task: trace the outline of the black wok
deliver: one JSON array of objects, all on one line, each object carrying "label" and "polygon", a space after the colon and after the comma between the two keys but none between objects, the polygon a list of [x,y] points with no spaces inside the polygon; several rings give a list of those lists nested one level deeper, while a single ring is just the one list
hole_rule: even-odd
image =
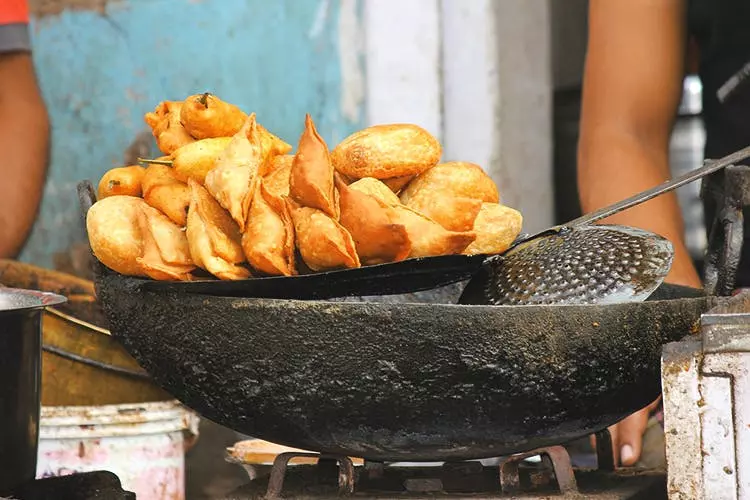
[{"label": "black wok", "polygon": [[240,432],[277,443],[312,450],[386,461],[458,460],[496,456],[557,444],[599,431],[652,401],[660,393],[660,357],[662,345],[688,335],[704,311],[724,299],[702,296],[700,291],[664,286],[656,293],[666,300],[599,306],[477,306],[444,304],[336,302],[238,298],[158,291],[145,287],[146,280],[120,276],[98,266],[97,291],[114,335],[164,389],[204,416]]}]

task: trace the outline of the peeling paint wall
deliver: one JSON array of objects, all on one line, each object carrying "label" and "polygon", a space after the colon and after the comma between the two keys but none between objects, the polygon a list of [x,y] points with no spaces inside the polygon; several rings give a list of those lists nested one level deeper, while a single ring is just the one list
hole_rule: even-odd
[{"label": "peeling paint wall", "polygon": [[21,260],[51,267],[53,254],[82,239],[75,185],[82,178],[96,182],[107,169],[120,165],[125,150],[144,127],[142,116],[162,99],[180,99],[197,92],[211,91],[248,111],[255,111],[263,125],[295,144],[307,112],[311,113],[323,137],[332,145],[363,125],[364,78],[362,60],[361,0],[32,0],[34,59],[53,125],[52,163],[39,218]]}]

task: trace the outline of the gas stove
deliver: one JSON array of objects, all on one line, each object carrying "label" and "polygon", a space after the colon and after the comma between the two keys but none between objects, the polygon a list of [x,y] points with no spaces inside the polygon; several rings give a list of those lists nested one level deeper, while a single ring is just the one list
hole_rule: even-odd
[{"label": "gas stove", "polygon": [[356,460],[346,457],[296,451],[285,451],[275,456],[267,466],[243,457],[241,446],[228,449],[227,460],[245,466],[253,479],[250,483],[226,496],[222,500],[275,499],[279,498],[308,499],[347,497],[362,499],[379,499],[392,498],[425,499],[430,498],[513,499],[653,499],[666,498],[666,476],[662,470],[614,470],[611,443],[608,432],[597,434],[597,451],[598,469],[577,469],[572,466],[569,453],[564,446],[555,446],[491,460],[438,463],[393,464]]}]

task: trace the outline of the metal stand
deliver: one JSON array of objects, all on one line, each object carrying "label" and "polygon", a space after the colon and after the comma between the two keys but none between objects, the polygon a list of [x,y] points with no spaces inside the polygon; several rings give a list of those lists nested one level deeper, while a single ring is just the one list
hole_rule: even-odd
[{"label": "metal stand", "polygon": [[730,165],[723,171],[704,179],[701,189],[701,197],[715,209],[715,217],[709,235],[704,274],[705,289],[710,295],[729,296],[733,292],[742,251],[744,231],[743,208],[750,206],[750,167],[739,165]]}]

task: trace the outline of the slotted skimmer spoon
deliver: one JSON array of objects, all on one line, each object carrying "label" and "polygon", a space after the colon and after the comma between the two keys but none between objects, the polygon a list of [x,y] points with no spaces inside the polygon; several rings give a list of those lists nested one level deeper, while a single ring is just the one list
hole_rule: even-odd
[{"label": "slotted skimmer spoon", "polygon": [[606,304],[644,300],[660,286],[671,268],[674,253],[671,243],[663,237],[650,232],[629,227],[612,225],[593,225],[598,221],[642,203],[720,170],[750,156],[750,146],[716,161],[706,161],[703,166],[641,193],[573,220],[564,225],[556,226],[531,236],[519,238],[509,250],[500,255],[489,258],[468,283],[459,301],[464,304],[522,305],[583,304],[589,303]]}]

